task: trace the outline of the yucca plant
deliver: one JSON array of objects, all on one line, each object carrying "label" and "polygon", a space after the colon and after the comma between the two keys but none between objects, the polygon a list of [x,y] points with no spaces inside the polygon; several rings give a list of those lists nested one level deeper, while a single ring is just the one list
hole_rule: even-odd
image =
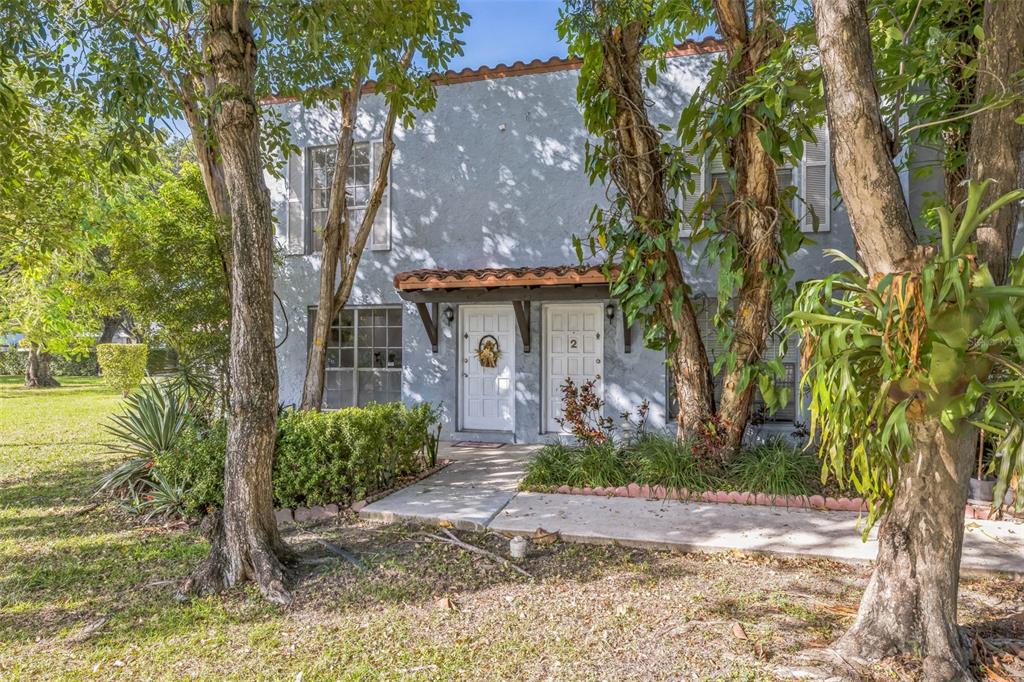
[{"label": "yucca plant", "polygon": [[185,394],[168,384],[153,382],[143,385],[127,399],[123,412],[112,417],[112,423],[106,427],[107,432],[116,439],[111,447],[117,452],[134,455],[152,460],[156,456],[170,451],[189,418],[189,409]]},{"label": "yucca plant", "polygon": [[[919,270],[870,277],[856,261],[835,250],[830,254],[848,263],[853,269],[805,284],[789,320],[804,337],[801,389],[811,391],[812,437],[819,436],[824,478],[832,470],[840,485],[851,484],[871,502],[867,530],[890,506],[900,463],[907,460],[912,445],[911,422],[937,419],[952,434],[966,421],[994,435],[998,442],[993,468],[1000,475],[994,499],[1002,500],[1010,480],[1024,471],[1024,337],[1019,320],[1024,312],[1024,263],[1019,258],[1011,267],[1008,285],[996,285],[986,264],[977,264],[973,236],[979,225],[1005,204],[1024,198],[1024,190],[1009,192],[984,209],[980,204],[988,183],[970,185],[959,224],[948,208],[938,208],[939,243]],[[1017,495],[1016,509],[1024,509],[1024,501]]]}]

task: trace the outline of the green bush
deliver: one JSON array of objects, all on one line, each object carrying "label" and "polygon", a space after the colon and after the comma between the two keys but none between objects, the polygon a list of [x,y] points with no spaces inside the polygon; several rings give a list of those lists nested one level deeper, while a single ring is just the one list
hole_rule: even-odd
[{"label": "green bush", "polygon": [[148,352],[148,344],[99,344],[96,348],[98,361],[104,378],[107,384],[113,388],[120,391],[126,396],[140,385],[145,375]]},{"label": "green bush", "polygon": [[761,444],[741,450],[728,466],[729,477],[734,487],[739,490],[777,495],[808,495],[813,493],[820,480],[821,465],[815,453],[793,446],[783,437],[775,436],[767,439]]},{"label": "green bush", "polygon": [[173,449],[158,456],[156,463],[157,471],[165,472],[168,477],[179,482],[183,490],[183,506],[186,514],[198,516],[223,505],[223,475],[227,433],[226,422],[219,421],[209,425],[193,424],[182,430]]},{"label": "green bush", "polygon": [[593,443],[576,446],[569,446],[562,443],[547,444],[528,465],[527,474],[522,483],[526,486],[550,486],[567,485],[577,487],[617,487],[631,482],[631,475],[624,455],[609,441],[601,443]]},{"label": "green bush", "polygon": [[[437,416],[430,404],[409,408],[399,402],[324,412],[286,410],[278,420],[279,432],[273,466],[273,489],[275,505],[281,507],[307,506],[349,502],[390,487],[400,478],[418,473],[429,465],[428,436]],[[155,468],[169,479],[180,482],[184,492],[184,506],[189,514],[198,514],[223,505],[223,472],[227,433],[224,421],[209,425],[195,424],[184,428],[171,452],[158,456]]]},{"label": "green bush", "polygon": [[[59,355],[51,357],[50,370],[54,376],[96,376],[98,369],[95,352],[73,358],[65,358]],[[28,355],[27,351],[21,351],[14,349],[0,351],[0,375],[25,375]]]}]

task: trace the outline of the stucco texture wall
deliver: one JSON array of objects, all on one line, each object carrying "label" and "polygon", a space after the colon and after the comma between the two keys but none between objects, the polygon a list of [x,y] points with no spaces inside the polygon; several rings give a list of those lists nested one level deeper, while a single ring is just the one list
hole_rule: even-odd
[{"label": "stucco texture wall", "polygon": [[[577,71],[563,71],[439,86],[436,110],[419,116],[413,130],[398,129],[391,176],[392,248],[388,251],[365,251],[349,305],[401,304],[392,282],[395,273],[416,268],[464,268],[576,264],[572,235],[585,235],[591,207],[603,200],[603,188],[590,186],[583,168],[587,137],[575,96]],[[475,438],[475,434],[456,434],[458,358],[455,329],[441,321],[438,352],[434,355],[414,306],[404,305],[403,397],[410,402],[427,401],[444,406],[446,437]],[[281,403],[294,404],[300,400],[306,355],[306,311],[317,299],[319,255],[284,255],[274,282],[281,303],[276,310]],[[652,425],[664,425],[665,371],[662,353],[642,348],[640,329],[634,329],[633,353],[624,354],[620,314],[605,328],[605,394],[611,416],[636,407],[644,398],[652,402]],[[533,303],[533,352],[526,354],[517,342],[516,432],[507,436],[523,443],[541,440],[541,304]],[[672,58],[668,71],[651,93],[655,119],[671,123],[707,70],[712,55]],[[338,113],[324,108],[307,110],[298,104],[282,104],[277,110],[290,124],[293,143],[302,149],[334,143],[338,128]],[[835,267],[821,256],[821,248],[855,249],[842,206],[833,212],[831,232],[819,234],[792,259],[796,281],[818,276]],[[378,139],[384,115],[381,97],[369,96],[362,101],[357,139]],[[706,264],[686,263],[687,275],[698,292],[713,293],[715,274]],[[280,179],[271,186],[279,220],[285,220],[285,190]],[[484,434],[484,440],[500,440],[502,436]]]}]

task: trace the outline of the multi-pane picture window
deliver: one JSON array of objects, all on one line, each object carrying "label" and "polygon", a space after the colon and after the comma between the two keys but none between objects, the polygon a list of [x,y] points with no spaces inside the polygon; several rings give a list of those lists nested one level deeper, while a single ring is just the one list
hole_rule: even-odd
[{"label": "multi-pane picture window", "polygon": [[[366,405],[371,402],[388,402],[401,400],[402,360],[402,311],[400,307],[374,307],[369,308],[343,309],[332,325],[327,341],[327,365],[325,383],[324,405],[329,408]],[[309,310],[309,328],[312,329],[316,308]]]},{"label": "multi-pane picture window", "polygon": [[[793,421],[796,417],[796,372],[798,357],[795,348],[789,348],[783,362],[785,377],[777,382],[777,386],[789,388],[789,398],[786,405],[769,415],[766,409],[759,390],[755,390],[754,404],[752,406],[752,414],[768,421]],[[693,302],[703,343],[712,369],[725,350],[719,339],[713,323],[713,319],[717,305],[716,298],[703,298]],[[671,375],[671,368],[667,367],[666,374],[668,403],[667,408],[667,416],[673,420],[678,411],[674,381]],[[777,356],[779,351],[779,339],[771,335],[767,341],[763,358],[772,358]],[[724,369],[713,378],[716,401],[721,398]]]},{"label": "multi-pane picture window", "polygon": [[[367,207],[375,174],[383,147],[381,141],[354,143],[346,180],[347,207],[350,233],[354,234],[361,224]],[[323,246],[322,233],[329,209],[330,193],[336,159],[336,147],[330,146],[310,148],[310,187],[311,251],[321,251]],[[375,216],[368,243],[370,249],[385,250],[391,247],[390,185],[385,188],[381,203]]]}]

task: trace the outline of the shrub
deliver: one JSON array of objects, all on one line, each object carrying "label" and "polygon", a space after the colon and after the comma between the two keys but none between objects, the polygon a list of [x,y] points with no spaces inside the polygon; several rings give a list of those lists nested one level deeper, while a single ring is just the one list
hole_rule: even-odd
[{"label": "shrub", "polygon": [[168,477],[180,483],[182,490],[182,508],[186,515],[198,516],[223,506],[224,488],[224,464],[227,435],[226,421],[221,420],[208,425],[193,423],[182,430],[173,449],[158,456],[156,464],[157,470],[166,473]]},{"label": "shrub", "polygon": [[721,486],[722,482],[719,478],[708,471],[694,455],[692,443],[678,441],[674,438],[664,434],[648,434],[636,442],[630,452],[630,466],[635,475],[635,481],[642,484],[662,485],[669,489],[697,491],[711,490]]},{"label": "shrub", "polygon": [[[285,507],[347,502],[390,487],[401,477],[417,473],[429,465],[428,437],[437,417],[430,404],[409,408],[399,402],[325,412],[288,410],[278,420],[279,432],[273,466],[273,492],[276,506]],[[188,514],[201,514],[223,505],[223,472],[227,435],[226,422],[216,421],[208,425],[193,423],[182,430],[174,447],[157,458],[156,469],[169,480],[179,482],[183,490],[183,507]]]},{"label": "shrub", "polygon": [[630,483],[630,473],[625,465],[625,461],[619,450],[609,441],[572,447],[561,443],[555,443],[545,446],[529,464],[523,484],[530,486],[547,486],[568,485],[578,487],[616,487]]},{"label": "shrub", "polygon": [[121,391],[126,396],[140,385],[145,375],[148,352],[148,346],[144,344],[99,344],[96,348],[98,361],[104,378],[107,384],[113,388]]},{"label": "shrub", "polygon": [[[51,357],[50,370],[54,376],[95,376],[97,372],[97,364],[95,352],[76,357],[68,358],[58,355]],[[15,349],[0,350],[0,375],[25,375],[28,355],[27,351],[20,351]]]},{"label": "shrub", "polygon": [[734,486],[740,490],[766,493],[776,495],[811,495],[821,472],[821,466],[815,454],[794,446],[781,436],[773,436],[761,444],[741,450],[728,466],[728,472]]},{"label": "shrub", "polygon": [[568,485],[571,465],[575,449],[565,444],[556,442],[543,446],[528,464],[522,484],[527,487],[538,486],[551,486]]},{"label": "shrub", "polygon": [[573,379],[567,377],[561,387],[563,416],[556,419],[560,426],[567,427],[579,444],[601,444],[610,440],[613,426],[613,420],[603,415],[605,402],[597,393],[595,380],[589,380],[578,386]]},{"label": "shrub", "polygon": [[154,382],[143,385],[139,391],[129,396],[122,412],[112,417],[112,424],[105,428],[117,441],[113,446],[115,451],[130,454],[152,460],[162,453],[170,451],[189,418],[189,410],[183,394],[169,385]]}]

